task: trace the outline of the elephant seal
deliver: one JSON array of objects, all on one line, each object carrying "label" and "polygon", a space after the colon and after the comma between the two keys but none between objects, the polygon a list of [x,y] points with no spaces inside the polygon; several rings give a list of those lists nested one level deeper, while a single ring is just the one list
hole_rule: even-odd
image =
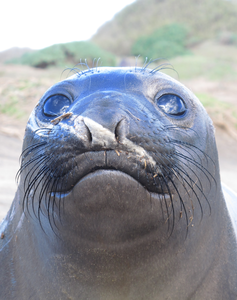
[{"label": "elephant seal", "polygon": [[226,189],[224,198],[220,181],[218,159],[212,122],[197,98],[184,86],[168,76],[155,70],[136,68],[94,68],[78,73],[55,85],[46,92],[30,116],[24,137],[19,187],[9,213],[1,224],[1,238],[0,242],[1,274],[0,299],[79,299],[102,300],[209,299],[237,299],[237,258],[236,233],[237,211],[236,196]]}]

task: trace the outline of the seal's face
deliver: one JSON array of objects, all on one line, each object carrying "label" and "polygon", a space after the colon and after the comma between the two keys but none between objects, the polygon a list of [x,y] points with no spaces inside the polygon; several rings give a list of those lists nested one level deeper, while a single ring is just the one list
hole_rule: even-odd
[{"label": "seal's face", "polygon": [[80,236],[94,242],[107,242],[112,243],[125,242],[129,239],[141,238],[164,228],[171,234],[178,219],[183,219],[179,226],[186,235],[188,226],[193,222],[194,209],[199,223],[204,211],[210,211],[210,204],[207,199],[207,194],[212,191],[212,182],[215,176],[215,163],[211,158],[211,151],[216,151],[211,122],[202,106],[192,93],[182,85],[164,74],[143,68],[96,68],[77,74],[55,85],[46,92],[33,112],[28,123],[23,148],[21,172],[25,187],[23,204],[30,212],[31,208],[40,221],[46,217],[53,228],[59,227],[60,220],[65,229],[71,223],[71,230],[75,230]]}]

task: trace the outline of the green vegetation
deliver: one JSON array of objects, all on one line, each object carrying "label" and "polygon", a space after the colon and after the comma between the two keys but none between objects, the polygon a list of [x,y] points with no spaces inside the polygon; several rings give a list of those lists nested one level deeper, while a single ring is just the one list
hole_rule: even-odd
[{"label": "green vegetation", "polygon": [[236,110],[232,112],[232,115],[235,120],[235,129],[237,129],[237,108]]},{"label": "green vegetation", "polygon": [[29,115],[39,99],[40,99],[46,90],[53,84],[60,80],[61,69],[55,68],[48,70],[40,70],[31,68],[27,66],[1,66],[5,70],[5,74],[2,78],[0,77],[1,88],[0,105],[0,115],[4,114],[11,119],[17,119],[22,122],[26,122],[29,116]]},{"label": "green vegetation", "polygon": [[237,107],[228,103],[219,100],[205,93],[197,93],[196,95],[199,99],[208,112],[213,121],[218,124],[222,123],[223,126],[223,123],[225,128],[227,123],[233,124],[236,129],[237,127]]},{"label": "green vegetation", "polygon": [[[212,57],[204,56],[196,54],[188,55],[176,57],[168,61],[174,68],[177,72],[177,74],[172,70],[166,69],[161,71],[179,80],[184,80],[197,78],[199,77],[214,81],[221,80],[237,80],[237,70],[235,64],[235,58],[231,59],[228,59],[228,54],[226,58],[219,58],[214,56]],[[227,54],[229,49],[226,49]],[[237,57],[237,50],[236,53]],[[225,47],[228,48],[228,46]]]},{"label": "green vegetation", "polygon": [[35,67],[44,68],[51,66],[68,67],[72,67],[79,63],[81,59],[86,59],[89,66],[93,65],[94,60],[99,58],[103,65],[115,66],[115,57],[114,55],[103,50],[93,43],[85,41],[80,42],[74,42],[63,44],[56,44],[38,51],[27,53],[25,53],[22,57],[8,61],[8,63],[14,63],[28,65]]},{"label": "green vegetation", "polygon": [[227,109],[231,107],[231,105],[225,102],[219,100],[205,93],[197,93],[196,95],[203,105],[204,107],[209,108],[217,108],[222,109],[226,108]]},{"label": "green vegetation", "polygon": [[18,119],[23,117],[25,116],[25,112],[24,111],[20,109],[19,105],[19,101],[18,101],[17,97],[13,97],[10,99],[5,103],[0,103],[0,113],[15,117]]},{"label": "green vegetation", "polygon": [[160,57],[169,58],[176,56],[181,55],[187,54],[188,52],[185,46],[187,42],[187,38],[188,32],[185,26],[181,24],[177,24],[173,23],[173,24],[166,25],[156,30],[150,35],[141,37],[136,41],[132,47],[132,54],[136,56],[140,54],[143,58],[148,57],[152,58],[156,58],[158,53]]},{"label": "green vegetation", "polygon": [[[143,36],[150,36],[156,30],[166,25],[175,23],[180,24],[189,29],[189,38],[186,46],[191,47],[207,39],[215,39],[223,33],[227,31],[233,41],[237,34],[237,6],[234,1],[214,0],[199,1],[195,0],[168,0],[164,1],[160,0],[138,0],[126,7],[120,12],[110,21],[104,24],[97,32],[92,39],[100,47],[117,55],[124,56],[131,55],[131,51],[132,47],[137,40]],[[153,58],[160,57],[159,47]]]}]

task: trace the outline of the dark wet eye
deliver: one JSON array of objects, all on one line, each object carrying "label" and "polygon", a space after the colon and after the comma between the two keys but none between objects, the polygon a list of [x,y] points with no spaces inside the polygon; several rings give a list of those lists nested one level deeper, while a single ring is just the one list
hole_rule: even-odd
[{"label": "dark wet eye", "polygon": [[64,113],[69,106],[70,106],[71,102],[66,96],[58,94],[59,95],[54,95],[50,97],[45,101],[43,109],[43,113],[47,116],[49,117],[53,117],[58,116]]},{"label": "dark wet eye", "polygon": [[156,102],[159,108],[167,114],[171,115],[172,116],[183,116],[187,110],[187,108],[186,108],[183,100],[179,96],[172,94],[165,94],[156,100]]}]

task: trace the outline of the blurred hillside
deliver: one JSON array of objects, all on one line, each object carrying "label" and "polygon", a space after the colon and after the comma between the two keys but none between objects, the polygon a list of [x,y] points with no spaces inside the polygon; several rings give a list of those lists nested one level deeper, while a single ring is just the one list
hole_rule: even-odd
[{"label": "blurred hillside", "polygon": [[13,64],[20,64],[27,65],[38,68],[42,68],[42,69],[54,66],[55,67],[73,67],[80,62],[81,59],[86,59],[88,66],[92,67],[94,65],[98,62],[94,59],[99,57],[101,61],[105,65],[115,66],[115,55],[106,51],[102,49],[92,42],[88,41],[79,41],[77,42],[73,42],[61,44],[56,44],[37,51],[24,53],[20,58],[19,56],[6,61],[6,63]]},{"label": "blurred hillside", "polygon": [[192,54],[196,47],[210,40],[214,41],[217,44],[237,47],[237,1],[217,0],[143,0],[137,0],[115,15],[113,19],[99,28],[96,34],[92,37],[91,41],[80,41],[63,44],[57,44],[37,51],[31,52],[27,49],[13,49],[0,53],[0,62],[7,61],[8,63],[28,65],[39,68],[46,68],[54,66],[59,67],[72,67],[79,63],[81,59],[86,59],[87,63],[90,67],[96,64],[95,58],[100,58],[100,64],[113,66],[117,64],[124,65],[131,65],[131,61],[127,58],[140,55],[143,59],[148,56],[148,59],[157,57],[170,58]]},{"label": "blurred hillside", "polygon": [[16,58],[20,58],[23,54],[35,51],[29,48],[24,48],[14,47],[7,50],[3,51],[0,52],[0,63],[3,63],[9,60],[16,59]]},{"label": "blurred hillside", "polygon": [[187,55],[193,52],[193,48],[209,40],[212,40],[221,45],[232,45],[237,46],[237,1],[217,0],[145,0],[137,0],[115,15],[113,19],[99,28],[96,34],[92,37],[91,41],[80,41],[63,44],[54,45],[37,51],[31,52],[27,49],[13,49],[0,53],[0,62],[8,60],[9,63],[25,64],[39,68],[45,68],[54,66],[67,67],[75,66],[82,59],[87,59],[87,63],[91,68],[94,58],[101,58],[101,64],[113,66],[117,63],[120,64],[122,58],[124,57],[141,55],[141,57],[155,58],[160,57],[169,58],[183,55]]},{"label": "blurred hillside", "polygon": [[[184,25],[188,29],[187,46],[192,46],[204,40],[216,38],[221,42],[231,44],[235,44],[237,40],[237,7],[236,2],[221,0],[167,0],[138,0],[126,7],[120,12],[110,21],[104,24],[97,32],[91,40],[100,47],[117,55],[124,56],[130,55],[133,44],[142,36],[148,36],[153,33],[156,29],[169,24],[176,23]],[[159,52],[156,56],[159,57]]]}]

